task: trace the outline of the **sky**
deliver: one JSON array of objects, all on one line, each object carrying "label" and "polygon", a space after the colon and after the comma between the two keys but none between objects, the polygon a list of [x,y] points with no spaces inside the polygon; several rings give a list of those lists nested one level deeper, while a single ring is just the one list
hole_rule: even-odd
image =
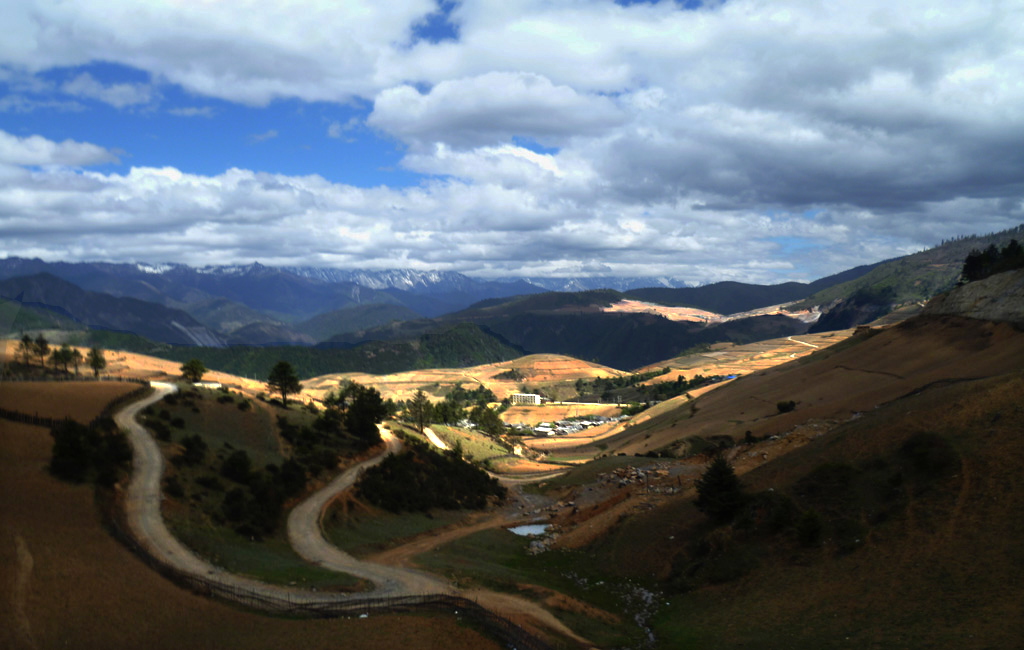
[{"label": "sky", "polygon": [[1024,222],[1024,1],[741,0],[632,2],[604,0],[344,0],[17,1],[0,4],[0,238],[0,255],[62,260],[290,265],[458,271],[479,277],[659,276],[689,283],[804,281],[933,246],[950,237],[1002,230]]}]

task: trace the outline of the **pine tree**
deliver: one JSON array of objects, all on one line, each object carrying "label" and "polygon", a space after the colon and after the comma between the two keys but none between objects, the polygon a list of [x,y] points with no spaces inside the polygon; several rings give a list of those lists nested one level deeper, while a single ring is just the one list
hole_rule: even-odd
[{"label": "pine tree", "polygon": [[717,523],[726,523],[732,520],[742,507],[745,501],[745,497],[738,479],[732,467],[724,457],[718,455],[695,484],[698,494],[696,504],[699,510]]}]

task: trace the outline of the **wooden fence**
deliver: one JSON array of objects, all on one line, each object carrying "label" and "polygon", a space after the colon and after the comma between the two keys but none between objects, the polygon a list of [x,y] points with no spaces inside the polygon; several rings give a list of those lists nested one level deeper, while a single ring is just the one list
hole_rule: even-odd
[{"label": "wooden fence", "polygon": [[[112,400],[104,408],[98,416],[94,418],[93,423],[103,418],[112,416],[115,411],[123,405],[140,398],[152,388],[148,381],[129,378],[104,378],[99,381],[116,381],[124,383],[135,383],[140,384],[139,388],[124,394]],[[62,422],[73,419],[69,417],[61,418],[43,417],[36,414],[29,414],[14,410],[0,408],[0,419],[4,419],[36,426],[51,428]],[[47,380],[51,381],[65,381],[63,380]],[[97,381],[94,379],[86,381]]]}]

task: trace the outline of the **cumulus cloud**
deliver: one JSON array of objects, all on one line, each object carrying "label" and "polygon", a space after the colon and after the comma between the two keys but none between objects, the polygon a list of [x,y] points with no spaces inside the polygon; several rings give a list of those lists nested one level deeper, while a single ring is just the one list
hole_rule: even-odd
[{"label": "cumulus cloud", "polygon": [[[764,279],[821,274],[928,245],[952,235],[1006,227],[1021,222],[1024,197],[1024,15],[1013,3],[963,2],[940,7],[925,0],[825,3],[808,0],[715,2],[691,12],[670,1],[623,6],[607,1],[482,0],[456,4],[447,15],[459,37],[435,42],[414,39],[415,26],[437,11],[436,2],[309,2],[301,7],[270,2],[144,5],[117,0],[95,3],[7,3],[0,14],[11,35],[0,43],[0,78],[24,100],[0,98],[0,110],[31,110],[32,94],[33,72],[103,60],[131,66],[196,95],[259,106],[284,96],[310,102],[371,102],[367,124],[404,148],[403,168],[424,175],[421,187],[360,189],[315,178],[273,177],[233,169],[217,176],[167,178],[149,167],[118,176],[64,170],[34,174],[31,186],[4,189],[12,207],[36,200],[55,216],[80,204],[84,223],[130,223],[136,205],[160,215],[157,195],[192,221],[173,241],[184,256],[200,256],[203,241],[220,256],[243,259],[298,256],[307,244],[317,259],[345,265],[385,258],[399,265],[435,265],[489,273],[518,268],[536,274],[605,268],[622,274],[674,274],[691,279]],[[142,86],[106,87],[84,73],[65,85],[78,95],[127,106],[145,104]],[[326,123],[327,137],[343,137],[349,124]],[[141,250],[142,240],[122,241],[125,250]],[[50,191],[62,182],[72,187],[59,198]],[[35,147],[59,149],[68,143],[39,142]],[[807,245],[788,251],[784,242],[796,239]],[[32,148],[17,138],[18,151]]]},{"label": "cumulus cloud", "polygon": [[[51,259],[92,259],[189,262],[195,264],[250,262],[451,269],[486,276],[594,273],[672,276],[693,282],[729,279],[768,282],[787,278],[812,279],[868,259],[873,260],[912,250],[914,246],[892,229],[884,236],[862,238],[858,222],[871,217],[856,212],[836,213],[814,221],[795,214],[767,216],[748,210],[715,212],[694,207],[690,200],[665,200],[640,204],[580,190],[594,186],[569,160],[508,148],[474,151],[464,163],[491,158],[497,169],[472,179],[447,178],[404,189],[354,187],[315,176],[287,176],[234,168],[217,175],[188,174],[175,168],[135,167],[122,174],[84,170],[75,166],[110,160],[110,153],[94,145],[0,135],[0,171],[13,165],[26,173],[0,175],[0,255],[36,255]],[[780,255],[779,238],[800,238],[817,246],[818,253]],[[992,209],[992,204],[961,202],[956,209],[961,224]],[[945,218],[942,203],[917,215],[927,220]],[[994,230],[1012,223],[995,218],[980,222]],[[507,161],[522,163],[525,169],[501,169]],[[831,261],[823,259],[822,249],[843,256]],[[518,176],[518,184],[504,181]]]},{"label": "cumulus cloud", "polygon": [[48,166],[52,165],[69,166],[84,166],[101,164],[118,161],[116,156],[108,150],[93,144],[66,140],[62,142],[55,142],[39,136],[19,137],[0,130],[0,164],[23,166]]},{"label": "cumulus cloud", "polygon": [[424,94],[407,85],[385,90],[377,96],[368,124],[411,142],[444,142],[459,146],[491,144],[508,140],[515,136],[526,136],[543,143],[562,144],[572,135],[599,133],[623,123],[624,117],[612,101],[604,97],[581,94],[567,86],[557,86],[540,74],[492,72],[475,77],[441,82]]}]

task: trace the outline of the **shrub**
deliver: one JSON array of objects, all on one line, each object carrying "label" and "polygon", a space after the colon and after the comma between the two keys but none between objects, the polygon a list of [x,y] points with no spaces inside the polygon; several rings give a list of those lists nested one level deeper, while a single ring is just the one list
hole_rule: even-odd
[{"label": "shrub", "polygon": [[168,421],[171,419],[171,415],[169,411],[165,409],[162,409],[159,413],[158,417],[163,420]]},{"label": "shrub", "polygon": [[170,422],[171,426],[180,429],[185,429],[185,423],[184,419],[180,417],[175,417]]},{"label": "shrub", "polygon": [[900,455],[909,461],[916,471],[928,477],[936,477],[946,475],[958,469],[960,464],[959,456],[947,439],[934,433],[918,433],[908,439],[900,449]]},{"label": "shrub", "polygon": [[802,514],[797,524],[796,530],[799,543],[805,547],[811,547],[819,545],[821,541],[824,527],[820,516],[814,510],[808,510]]},{"label": "shrub", "polygon": [[175,459],[179,463],[187,465],[196,465],[202,462],[205,458],[208,448],[204,440],[199,435],[192,435],[182,439],[183,450],[182,454]]},{"label": "shrub", "polygon": [[242,450],[237,450],[224,460],[221,467],[221,475],[229,479],[239,483],[248,483],[251,473],[251,461],[247,453]]},{"label": "shrub", "polygon": [[182,498],[184,495],[184,489],[176,476],[170,476],[164,480],[164,492],[168,495],[175,498]]},{"label": "shrub", "polygon": [[201,486],[214,491],[224,491],[224,484],[215,476],[205,475],[197,478],[196,483]]},{"label": "shrub", "polygon": [[786,401],[781,401],[777,403],[777,409],[780,414],[790,412],[794,410],[796,406],[796,402],[792,400]]},{"label": "shrub", "polygon": [[248,400],[243,399],[238,403],[237,408],[241,411],[250,411],[252,408],[252,403]]},{"label": "shrub", "polygon": [[229,394],[222,394],[217,397],[217,402],[223,404],[230,403],[234,403],[234,397]]}]

